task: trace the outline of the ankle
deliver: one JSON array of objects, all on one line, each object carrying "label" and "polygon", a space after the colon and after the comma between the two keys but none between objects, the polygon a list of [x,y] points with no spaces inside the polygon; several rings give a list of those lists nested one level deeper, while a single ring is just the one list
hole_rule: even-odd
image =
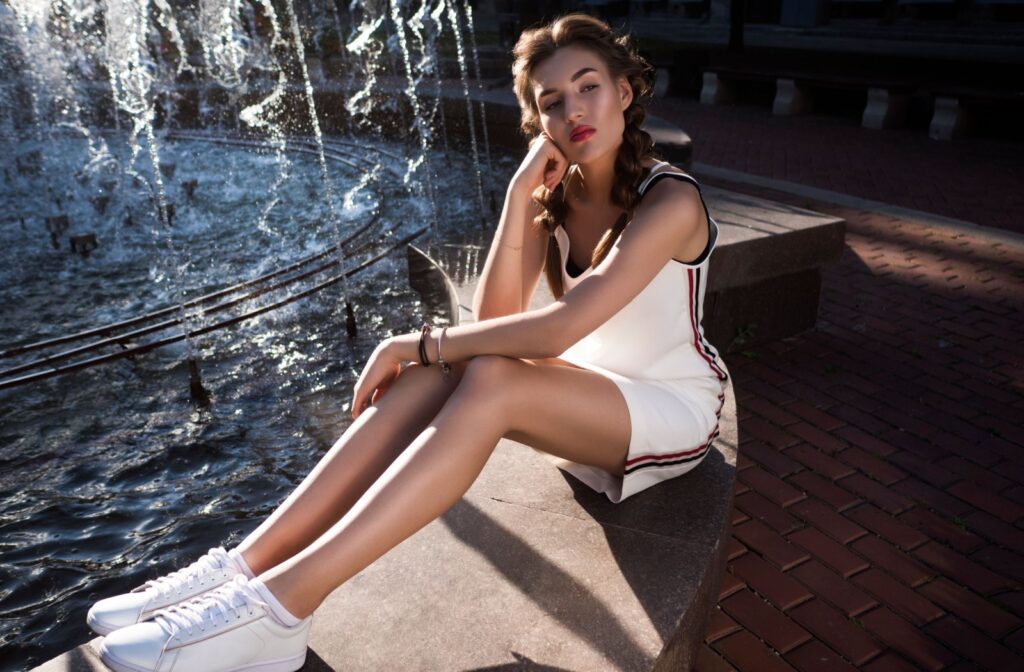
[{"label": "ankle", "polygon": [[232,558],[249,580],[256,578],[257,574],[249,560],[237,547],[228,551],[228,555]]},{"label": "ankle", "polygon": [[303,620],[304,616],[286,606],[271,589],[266,583],[259,578],[249,580],[249,585],[267,602],[273,615],[286,626],[293,627],[297,625]]}]

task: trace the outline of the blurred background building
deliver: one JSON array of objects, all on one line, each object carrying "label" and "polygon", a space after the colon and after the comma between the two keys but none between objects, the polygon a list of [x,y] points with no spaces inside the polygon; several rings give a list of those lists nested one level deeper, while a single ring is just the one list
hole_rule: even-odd
[{"label": "blurred background building", "polygon": [[659,93],[715,104],[731,102],[764,103],[780,115],[808,113],[859,115],[868,128],[919,127],[937,141],[962,136],[1024,139],[1024,0],[692,0],[523,2],[510,0],[483,0],[475,3],[478,32],[493,34],[493,41],[481,36],[481,50],[489,54],[486,76],[507,77],[510,50],[521,29],[571,10],[588,11],[632,32],[643,52],[660,69]]}]

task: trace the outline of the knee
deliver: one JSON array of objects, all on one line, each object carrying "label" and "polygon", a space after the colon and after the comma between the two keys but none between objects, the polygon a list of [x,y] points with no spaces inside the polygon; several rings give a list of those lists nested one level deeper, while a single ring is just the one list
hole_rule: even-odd
[{"label": "knee", "polygon": [[520,360],[498,355],[481,355],[468,360],[459,386],[460,390],[469,389],[481,395],[479,397],[494,401],[497,393],[508,389],[508,383],[517,367],[523,364]]}]

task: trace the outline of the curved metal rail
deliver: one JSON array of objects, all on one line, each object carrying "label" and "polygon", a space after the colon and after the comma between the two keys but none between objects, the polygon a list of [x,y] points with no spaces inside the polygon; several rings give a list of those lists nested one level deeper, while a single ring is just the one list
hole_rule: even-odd
[{"label": "curved metal rail", "polygon": [[[306,297],[372,265],[395,250],[427,232],[430,227],[424,227],[349,271],[344,271],[304,290],[267,305],[242,314],[189,332],[140,345],[125,346],[133,339],[181,324],[181,318],[177,317],[41,358],[0,371],[0,390],[26,384],[139,354],[195,336],[227,327]],[[376,209],[369,220],[340,243],[320,252],[298,260],[282,268],[186,302],[185,308],[207,304],[234,293],[300,269],[341,250],[345,251],[345,256],[360,254],[373,247],[377,241],[367,241],[352,251],[344,248],[378,221],[380,213]],[[167,316],[182,309],[178,304],[126,320],[69,335],[5,349],[0,352],[0,358],[10,357],[95,336],[109,336],[114,332]],[[275,290],[286,287],[340,264],[340,260],[334,259],[281,281],[261,287],[239,297],[205,308],[204,313],[217,313]],[[271,145],[241,138],[174,132],[171,137],[223,144],[266,147]],[[374,168],[380,167],[366,156],[333,149],[324,153],[326,159],[343,163],[360,172],[369,172],[366,168],[354,164],[349,158],[368,163]],[[124,350],[61,366],[54,364],[112,345],[121,345]],[[311,139],[293,138],[290,150],[306,153],[315,153]],[[49,370],[14,378],[18,373],[49,366]],[[361,148],[373,150],[380,154],[399,159],[395,154],[371,147]],[[338,143],[344,145],[359,146],[354,143]]]},{"label": "curved metal rail", "polygon": [[340,281],[345,277],[353,275],[387,256],[400,247],[407,244],[428,231],[430,227],[424,227],[400,240],[394,245],[356,267],[281,300],[240,315],[191,331],[148,343],[127,348],[121,351],[93,358],[65,366],[17,378],[0,381],[0,390],[18,386],[77,371],[97,365],[141,354],[183,340],[187,337],[197,336],[227,327],[278,308],[308,296]]}]

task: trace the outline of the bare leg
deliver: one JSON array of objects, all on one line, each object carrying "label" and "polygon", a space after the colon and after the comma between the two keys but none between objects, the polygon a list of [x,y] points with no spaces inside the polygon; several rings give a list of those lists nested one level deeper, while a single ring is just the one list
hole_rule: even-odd
[{"label": "bare leg", "polygon": [[453,364],[450,380],[444,381],[438,368],[411,364],[405,368],[385,394],[350,426],[301,483],[275,511],[239,545],[238,549],[256,575],[286,560],[309,545],[342,517],[435,416],[455,389],[465,369],[466,361]]},{"label": "bare leg", "polygon": [[474,483],[501,438],[516,430],[536,445],[568,458],[620,470],[629,441],[630,429],[626,403],[613,383],[597,373],[554,366],[538,366],[497,356],[484,356],[471,360],[462,380],[438,414],[344,516],[304,550],[258,576],[290,613],[304,619],[336,588],[350,579],[392,548],[448,510]]}]

